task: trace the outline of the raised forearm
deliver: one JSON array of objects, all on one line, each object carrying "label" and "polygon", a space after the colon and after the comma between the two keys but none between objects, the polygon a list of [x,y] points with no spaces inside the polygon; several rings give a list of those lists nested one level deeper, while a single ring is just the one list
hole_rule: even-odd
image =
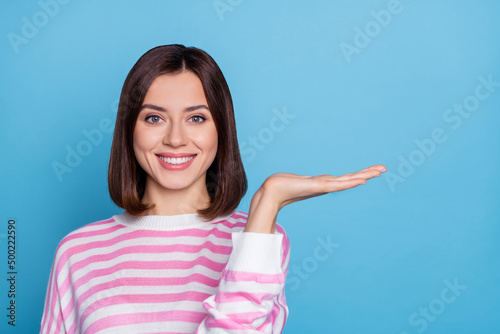
[{"label": "raised forearm", "polygon": [[275,231],[276,218],[279,210],[279,205],[274,197],[269,192],[265,192],[262,187],[256,193],[252,199],[244,232],[270,233],[274,235]]}]

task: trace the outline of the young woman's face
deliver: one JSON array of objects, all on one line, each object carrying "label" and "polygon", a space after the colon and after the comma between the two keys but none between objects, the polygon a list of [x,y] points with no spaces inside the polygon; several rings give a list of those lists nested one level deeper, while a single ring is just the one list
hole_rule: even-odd
[{"label": "young woman's face", "polygon": [[201,81],[196,75],[189,71],[171,75],[161,75],[153,81],[145,96],[134,130],[133,142],[134,152],[139,164],[147,174],[147,180],[146,187],[151,186],[151,182],[168,189],[183,189],[191,187],[197,187],[201,190],[206,189],[205,180],[206,172],[216,157],[218,138],[215,124],[209,109]]}]

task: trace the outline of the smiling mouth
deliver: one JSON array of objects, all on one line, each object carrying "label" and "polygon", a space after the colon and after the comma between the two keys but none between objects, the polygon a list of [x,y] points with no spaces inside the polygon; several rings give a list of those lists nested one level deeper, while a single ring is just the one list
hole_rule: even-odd
[{"label": "smiling mouth", "polygon": [[159,158],[163,161],[170,164],[174,165],[178,165],[183,164],[193,159],[196,155],[190,156],[191,157],[173,158],[160,156],[158,155]]}]

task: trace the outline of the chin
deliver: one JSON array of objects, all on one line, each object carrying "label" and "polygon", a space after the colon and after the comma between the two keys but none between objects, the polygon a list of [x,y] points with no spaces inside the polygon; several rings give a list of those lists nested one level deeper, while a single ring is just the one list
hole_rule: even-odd
[{"label": "chin", "polygon": [[165,183],[160,183],[160,187],[161,186],[166,189],[173,190],[179,190],[184,189],[190,186],[190,184],[189,183],[179,182],[163,182]]}]

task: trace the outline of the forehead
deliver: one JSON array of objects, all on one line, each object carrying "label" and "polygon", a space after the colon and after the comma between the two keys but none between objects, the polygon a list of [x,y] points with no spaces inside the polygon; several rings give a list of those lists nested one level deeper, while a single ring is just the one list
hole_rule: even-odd
[{"label": "forehead", "polygon": [[195,74],[189,71],[172,74],[163,74],[154,79],[149,88],[144,99],[144,103],[157,101],[167,103],[179,103],[206,102],[206,98],[201,81]]}]

